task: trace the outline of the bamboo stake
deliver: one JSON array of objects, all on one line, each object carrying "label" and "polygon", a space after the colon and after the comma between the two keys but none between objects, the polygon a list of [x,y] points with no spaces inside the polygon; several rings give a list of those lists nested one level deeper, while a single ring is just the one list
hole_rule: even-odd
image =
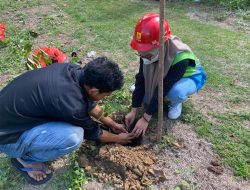
[{"label": "bamboo stake", "polygon": [[162,139],[163,123],[163,82],[164,64],[164,16],[165,0],[160,0],[160,32],[159,36],[160,40],[159,53],[159,69],[158,88],[158,131],[157,138],[158,142]]}]

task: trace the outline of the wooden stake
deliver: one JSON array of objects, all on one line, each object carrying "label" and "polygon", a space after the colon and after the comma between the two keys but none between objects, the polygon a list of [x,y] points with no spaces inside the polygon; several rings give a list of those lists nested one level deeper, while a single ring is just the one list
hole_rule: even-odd
[{"label": "wooden stake", "polygon": [[158,131],[157,138],[158,142],[162,139],[163,125],[163,82],[164,64],[164,14],[165,4],[165,0],[160,0],[160,32],[159,36],[160,40],[159,53],[159,69],[158,88]]}]

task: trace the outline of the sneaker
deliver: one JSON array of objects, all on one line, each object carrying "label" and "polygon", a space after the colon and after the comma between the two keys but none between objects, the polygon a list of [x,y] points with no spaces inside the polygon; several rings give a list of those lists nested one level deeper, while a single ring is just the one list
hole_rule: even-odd
[{"label": "sneaker", "polygon": [[168,118],[171,119],[176,119],[181,115],[182,109],[182,103],[180,103],[175,106],[171,106],[169,107]]},{"label": "sneaker", "polygon": [[135,89],[135,85],[133,83],[133,85],[129,87],[130,94],[131,92],[132,94]]}]

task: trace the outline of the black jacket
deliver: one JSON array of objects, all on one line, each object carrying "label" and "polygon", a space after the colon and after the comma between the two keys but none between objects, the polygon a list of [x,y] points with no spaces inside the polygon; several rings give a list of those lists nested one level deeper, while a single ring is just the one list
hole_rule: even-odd
[{"label": "black jacket", "polygon": [[43,123],[54,121],[62,121],[70,123],[76,126],[81,126],[84,130],[85,138],[92,140],[98,140],[101,131],[89,115],[89,111],[95,107],[95,103],[93,101],[89,100],[83,88],[84,81],[80,80],[82,74],[80,66],[72,64],[64,63],[60,64],[56,63],[45,68],[30,71],[23,74],[16,78],[0,92],[0,144],[8,144],[16,142],[20,136],[24,131]]}]

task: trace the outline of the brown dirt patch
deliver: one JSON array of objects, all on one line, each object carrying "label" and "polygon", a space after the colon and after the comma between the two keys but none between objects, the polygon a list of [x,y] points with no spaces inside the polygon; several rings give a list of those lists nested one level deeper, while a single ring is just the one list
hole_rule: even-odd
[{"label": "brown dirt patch", "polygon": [[231,29],[239,30],[248,34],[250,34],[250,22],[249,20],[245,20],[237,15],[236,13],[231,12],[227,12],[223,9],[221,9],[217,7],[207,7],[199,6],[199,4],[195,4],[197,5],[190,5],[189,7],[189,11],[187,14],[188,17],[194,20],[195,20],[208,23],[217,26],[224,28]]},{"label": "brown dirt patch", "polygon": [[[102,146],[97,147],[90,143],[85,143],[81,148],[79,154],[79,162],[82,167],[92,176],[96,178],[99,182],[112,184],[116,189],[135,189],[133,190],[142,189],[147,189],[154,184],[167,179],[166,173],[163,169],[153,166],[157,162],[155,153],[150,144],[133,147],[132,146],[137,145],[141,144],[141,139],[136,140],[130,144],[131,146],[124,146],[117,144],[110,144]],[[117,112],[112,114],[113,119],[120,123],[124,123],[124,113]],[[92,189],[93,183],[90,184],[92,185],[88,185],[84,188],[88,189]],[[135,121],[128,130],[130,132],[133,128],[136,123]]]},{"label": "brown dirt patch", "polygon": [[[238,94],[234,95],[227,95],[231,93],[223,91],[217,91],[219,92],[214,91],[208,87],[205,87],[204,89],[200,91],[196,94],[192,95],[191,99],[195,106],[195,109],[207,117],[210,122],[215,123],[217,122],[217,119],[210,114],[213,113],[213,114],[217,113],[221,114],[233,112],[234,113],[240,113],[242,112],[249,113],[250,108],[249,99],[247,96],[244,100],[244,101],[238,103],[234,103],[229,99],[234,97],[237,98],[237,96],[241,96],[241,100],[243,96]],[[245,126],[250,126],[248,121],[246,119],[244,122]]]},{"label": "brown dirt patch", "polygon": [[224,98],[224,96],[225,94],[221,92],[219,93],[214,92],[211,90],[207,88],[206,89],[205,91],[204,89],[193,95],[192,96],[191,98],[194,103],[196,110],[198,111],[207,117],[209,121],[213,123],[214,123],[218,121],[210,114],[211,112],[218,113],[223,113],[227,112],[231,110],[231,108]]},{"label": "brown dirt patch", "polygon": [[0,87],[6,83],[12,76],[13,75],[5,74],[1,74],[0,77]]},{"label": "brown dirt patch", "polygon": [[[213,149],[213,145],[204,139],[199,139],[194,131],[193,132],[192,126],[184,124],[179,121],[173,123],[174,127],[172,129],[173,134],[176,139],[179,138],[183,139],[184,147],[180,149],[175,149],[169,148],[157,154],[157,163],[158,167],[167,169],[168,176],[168,180],[158,185],[158,188],[167,189],[173,188],[177,186],[181,186],[183,179],[189,184],[189,189],[210,190],[243,190],[250,189],[250,181],[238,181],[235,179],[231,170],[225,167],[220,163],[220,159],[218,155],[214,153]],[[213,167],[214,171],[207,169]]]},{"label": "brown dirt patch", "polygon": [[13,22],[18,28],[29,28],[32,30],[36,31],[37,29],[37,24],[45,17],[49,15],[53,15],[56,11],[55,8],[56,6],[52,4],[48,5],[41,5],[41,6],[24,9],[21,10],[23,11],[16,11],[12,12],[10,11],[6,13],[9,20]]},{"label": "brown dirt patch", "polygon": [[[79,44],[79,40],[75,39],[72,39],[71,34],[73,33],[72,29],[73,28],[68,26],[68,16],[65,12],[61,11],[59,7],[56,5],[52,3],[48,4],[50,5],[44,5],[32,7],[33,8],[22,9],[22,11],[10,11],[6,12],[7,18],[8,18],[8,22],[10,22],[18,28],[23,29],[29,29],[33,32],[37,33],[38,34],[37,38],[34,39],[33,46],[34,49],[38,47],[45,46],[59,46],[56,44],[53,43],[55,42],[60,42],[60,47],[57,48],[63,48],[73,44]],[[45,20],[43,19],[53,20],[50,22],[52,22],[56,25],[65,25],[65,29],[59,34],[56,37],[56,41],[55,39],[51,40],[50,33],[50,31],[43,32],[42,33],[40,29],[41,25],[40,24]]]},{"label": "brown dirt patch", "polygon": [[146,189],[154,183],[158,182],[160,180],[164,179],[163,173],[158,175],[155,168],[153,168],[153,165],[156,161],[154,153],[146,146],[131,147],[127,147],[120,145],[107,145],[99,147],[97,153],[94,157],[89,157],[87,151],[89,147],[85,145],[81,148],[81,152],[79,156],[80,163],[88,172],[88,173],[96,178],[101,182],[113,184],[117,189]]},{"label": "brown dirt patch", "polygon": [[[94,145],[83,146],[79,155],[79,159],[80,165],[84,167],[87,172],[94,177],[93,181],[83,187],[88,190],[96,190],[127,189],[128,186],[133,189],[173,189],[177,187],[181,187],[185,189],[183,183],[187,185],[186,189],[212,190],[241,190],[250,189],[250,181],[237,181],[234,177],[233,172],[222,164],[218,155],[214,153],[212,144],[204,139],[199,139],[193,130],[191,125],[184,124],[180,121],[165,121],[164,131],[173,133],[174,141],[168,144],[165,148],[161,149],[159,145],[149,139],[156,134],[155,127],[149,127],[143,142],[148,145],[133,147],[127,147],[119,145],[107,145],[96,148]],[[143,181],[145,175],[148,180],[146,187]],[[149,161],[147,165],[147,160]]]}]

